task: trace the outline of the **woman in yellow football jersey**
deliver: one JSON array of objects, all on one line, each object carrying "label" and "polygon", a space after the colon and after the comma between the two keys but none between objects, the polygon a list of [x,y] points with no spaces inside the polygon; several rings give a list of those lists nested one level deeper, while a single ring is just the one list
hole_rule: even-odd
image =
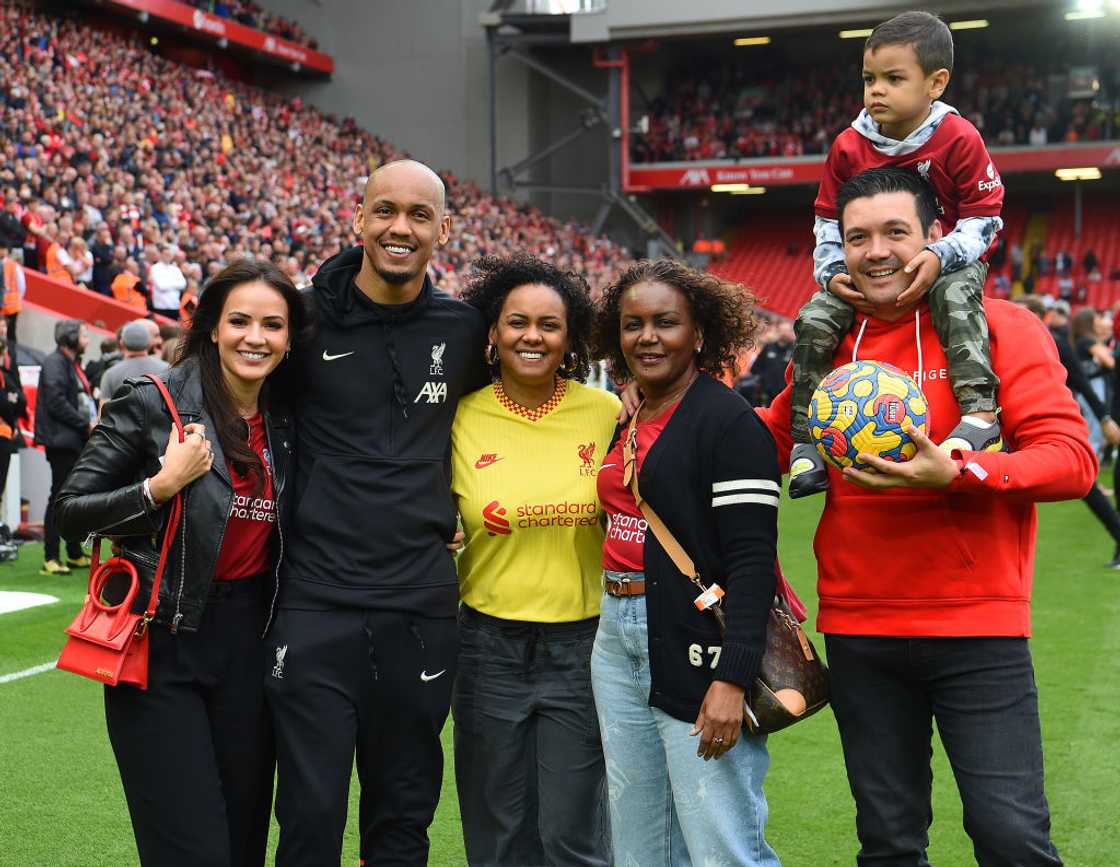
[{"label": "woman in yellow football jersey", "polygon": [[461,593],[459,666],[453,699],[456,775],[468,862],[515,867],[531,864],[606,865],[610,862],[604,764],[590,682],[590,659],[602,596],[600,553],[604,537],[595,478],[615,427],[620,402],[611,393],[582,385],[590,366],[589,339],[593,314],[586,282],[527,255],[481,259],[462,299],[482,310],[490,324],[487,354],[495,382],[460,401],[452,432],[453,491],[467,536],[458,566]]}]

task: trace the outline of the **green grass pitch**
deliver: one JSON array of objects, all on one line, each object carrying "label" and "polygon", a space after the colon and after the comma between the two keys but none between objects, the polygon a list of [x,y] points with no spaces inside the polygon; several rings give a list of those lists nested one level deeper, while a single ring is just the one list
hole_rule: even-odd
[{"label": "green grass pitch", "polygon": [[[1067,864],[1079,867],[1115,867],[1120,857],[1113,830],[1120,811],[1120,715],[1116,711],[1120,682],[1120,573],[1102,567],[1113,551],[1106,535],[1082,503],[1041,505],[1035,589],[1033,651],[1040,693],[1049,797],[1055,840]],[[137,863],[125,804],[104,729],[100,687],[68,674],[52,671],[0,684],[0,867],[124,867]],[[827,711],[770,739],[772,764],[766,785],[770,806],[768,836],[787,867],[854,864],[854,815],[832,714]],[[40,578],[41,548],[26,546],[17,564],[0,564],[0,589],[37,591],[60,597],[61,603],[0,616],[0,677],[55,659],[63,632],[84,594],[84,576]],[[933,864],[944,867],[974,864],[950,770],[938,743],[935,747],[934,822],[929,856]],[[782,502],[780,546],[784,568],[811,607],[815,600],[811,536],[822,501]],[[433,865],[465,865],[451,762],[447,762],[442,800],[431,831]],[[346,834],[343,865],[357,864],[357,783],[351,787],[351,821]],[[444,742],[450,761],[450,723]]]}]

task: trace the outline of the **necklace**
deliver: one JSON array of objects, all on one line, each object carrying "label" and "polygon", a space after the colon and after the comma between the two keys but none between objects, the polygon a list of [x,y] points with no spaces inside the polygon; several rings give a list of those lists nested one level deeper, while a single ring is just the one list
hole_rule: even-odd
[{"label": "necklace", "polygon": [[699,376],[699,371],[694,371],[686,384],[676,392],[661,400],[655,407],[651,409],[648,397],[643,408],[643,412],[646,416],[646,420],[656,417],[668,407],[680,401],[691,386]]},{"label": "necklace", "polygon": [[519,416],[535,422],[541,419],[555,408],[563,398],[566,392],[567,379],[556,377],[553,394],[546,402],[534,409],[530,409],[519,404],[506,393],[500,379],[493,383],[494,394],[499,403],[507,410]]}]

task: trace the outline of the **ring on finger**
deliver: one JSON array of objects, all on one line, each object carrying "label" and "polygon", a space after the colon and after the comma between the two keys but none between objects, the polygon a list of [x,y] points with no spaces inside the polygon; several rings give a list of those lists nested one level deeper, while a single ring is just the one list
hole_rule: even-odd
[{"label": "ring on finger", "polygon": [[722,745],[723,744],[725,739],[722,737],[717,737],[713,739],[714,743]]}]

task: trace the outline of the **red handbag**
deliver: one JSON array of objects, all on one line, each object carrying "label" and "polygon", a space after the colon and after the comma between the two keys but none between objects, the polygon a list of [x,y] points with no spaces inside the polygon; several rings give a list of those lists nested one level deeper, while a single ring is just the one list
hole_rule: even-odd
[{"label": "red handbag", "polygon": [[[142,614],[133,612],[132,606],[139,589],[139,577],[133,564],[124,557],[115,556],[101,564],[99,557],[102,537],[94,537],[88,591],[81,609],[66,631],[69,637],[56,664],[57,668],[112,686],[127,684],[145,690],[148,682],[149,625],[154,617],[168,554],[179,527],[182,513],[182,496],[179,492],[169,503],[167,523],[147,607]],[[183,425],[164,383],[153,374],[147,376],[155,383],[169,411],[181,443],[185,437]],[[127,578],[129,585],[123,599],[116,603],[106,602],[104,595],[109,581],[120,574]]]}]

